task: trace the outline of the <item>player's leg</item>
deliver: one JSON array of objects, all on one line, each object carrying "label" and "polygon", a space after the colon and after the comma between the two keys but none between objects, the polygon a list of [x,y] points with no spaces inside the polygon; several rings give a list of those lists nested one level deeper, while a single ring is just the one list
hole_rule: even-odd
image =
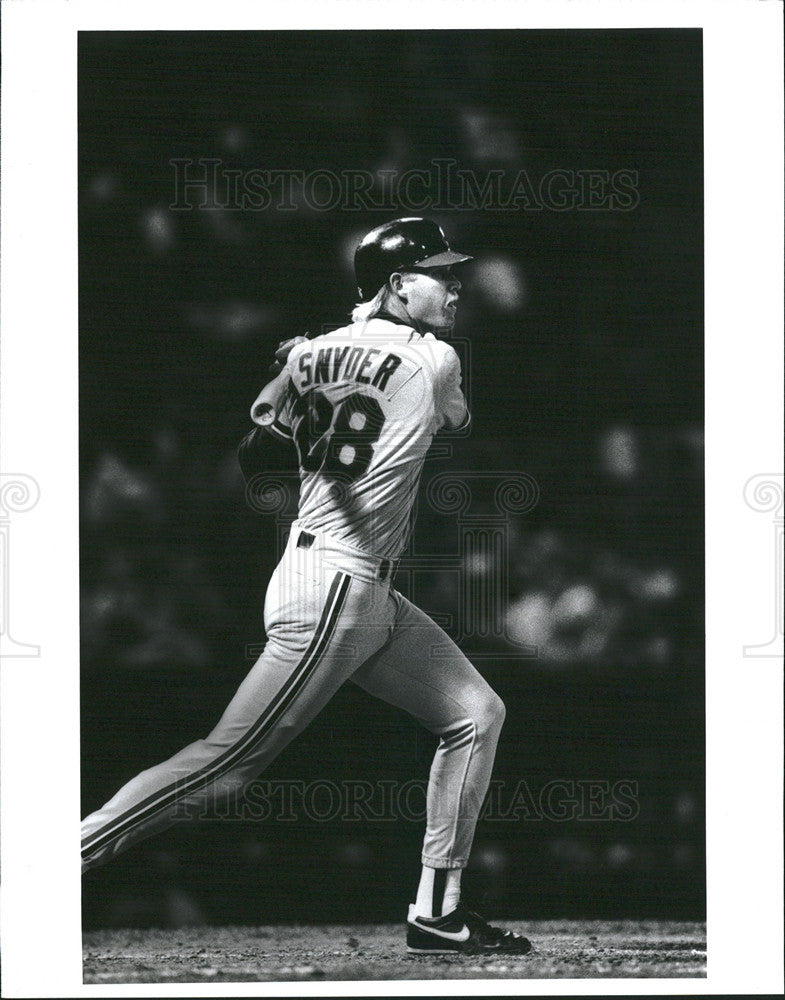
[{"label": "player's leg", "polygon": [[409,712],[441,737],[431,769],[427,800],[427,825],[422,859],[423,865],[416,903],[409,907],[406,938],[408,951],[420,954],[455,952],[526,954],[532,949],[530,941],[521,935],[494,927],[460,900],[460,873],[468,860],[476,824],[489,783],[499,732],[505,715],[500,699],[442,630],[427,615],[396,594],[399,609],[390,641],[352,676],[355,681],[371,693]]},{"label": "player's leg", "polygon": [[444,631],[410,602],[396,593],[398,608],[394,630],[388,642],[351,676],[353,681],[370,693],[407,711],[440,738],[430,772],[427,797],[427,821],[423,852],[423,873],[416,907],[425,917],[436,916],[453,908],[460,894],[460,872],[467,863],[478,817],[489,785],[499,735],[505,715],[503,702]]},{"label": "player's leg", "polygon": [[[166,761],[146,770],[127,783],[108,803],[82,821],[83,870],[105,862],[138,841],[169,826],[177,819],[194,819],[226,800],[232,801],[314,717],[356,667],[388,638],[395,609],[386,592],[337,568],[312,560],[308,566],[285,557],[271,580],[265,606],[268,641],[260,658],[249,672],[215,728],[205,739],[196,741]],[[359,634],[352,626],[361,617],[366,625]]]}]

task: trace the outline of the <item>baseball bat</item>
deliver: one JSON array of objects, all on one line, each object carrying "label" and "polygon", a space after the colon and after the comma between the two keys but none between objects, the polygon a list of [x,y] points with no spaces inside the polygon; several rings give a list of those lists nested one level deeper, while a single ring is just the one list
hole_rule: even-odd
[{"label": "baseball bat", "polygon": [[251,408],[251,418],[256,425],[267,426],[274,422],[283,405],[288,389],[290,377],[285,368],[271,381],[264,386]]},{"label": "baseball bat", "polygon": [[[251,409],[251,417],[254,423],[261,426],[268,426],[274,422],[284,403],[289,386],[290,379],[285,368],[262,389]],[[276,366],[284,365],[289,354],[295,345],[308,339],[309,333],[304,336],[296,336],[280,344],[276,354]]]}]

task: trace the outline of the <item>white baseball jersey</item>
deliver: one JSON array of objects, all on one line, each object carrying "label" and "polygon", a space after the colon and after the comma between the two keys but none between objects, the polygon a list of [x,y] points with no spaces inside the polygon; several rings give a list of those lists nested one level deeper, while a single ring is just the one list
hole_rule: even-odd
[{"label": "white baseball jersey", "polygon": [[421,335],[409,326],[384,314],[296,345],[289,355],[286,367],[291,379],[291,392],[270,431],[295,442],[299,454],[301,486],[298,521],[310,531],[322,531],[358,549],[379,557],[398,558],[407,543],[413,522],[414,503],[425,456],[435,433],[441,428],[457,429],[468,424],[469,416],[461,385],[460,361],[453,347],[429,334]]}]

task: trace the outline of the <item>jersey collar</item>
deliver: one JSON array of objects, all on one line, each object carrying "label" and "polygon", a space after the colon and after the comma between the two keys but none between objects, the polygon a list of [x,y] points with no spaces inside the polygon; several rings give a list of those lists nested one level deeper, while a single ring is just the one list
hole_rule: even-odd
[{"label": "jersey collar", "polygon": [[412,337],[421,337],[424,333],[416,328],[413,324],[386,310],[383,309],[371,316],[370,321],[377,319],[395,324],[404,328],[400,332],[408,331],[407,341],[412,339]]},{"label": "jersey collar", "polygon": [[370,318],[375,319],[381,319],[401,325],[411,329],[413,328],[411,323],[407,322],[399,317],[388,311],[383,309],[376,313]]}]

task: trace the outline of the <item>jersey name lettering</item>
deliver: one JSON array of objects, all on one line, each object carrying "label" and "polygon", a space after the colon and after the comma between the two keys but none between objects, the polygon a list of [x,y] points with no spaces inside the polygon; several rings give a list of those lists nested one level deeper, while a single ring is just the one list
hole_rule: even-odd
[{"label": "jersey name lettering", "polygon": [[[300,371],[305,377],[299,389],[304,389],[314,384],[351,380],[370,385],[384,392],[390,377],[401,364],[402,359],[394,353],[389,353],[378,363],[378,357],[382,352],[374,347],[331,347],[317,349],[315,361],[312,352],[306,352],[301,355],[298,366]],[[378,365],[373,372],[374,365]]]}]

